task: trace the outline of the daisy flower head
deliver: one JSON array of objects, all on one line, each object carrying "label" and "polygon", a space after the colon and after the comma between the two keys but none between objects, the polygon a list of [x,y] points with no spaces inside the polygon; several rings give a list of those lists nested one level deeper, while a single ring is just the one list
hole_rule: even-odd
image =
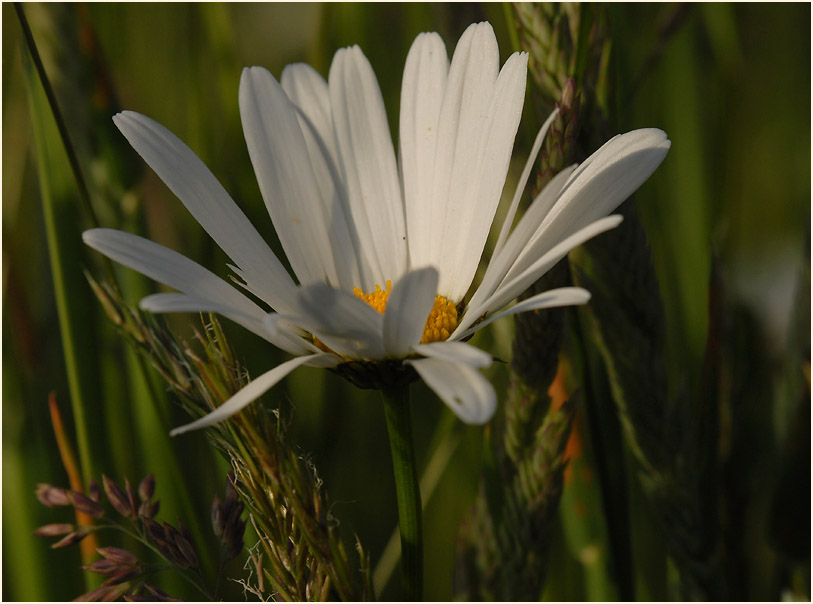
[{"label": "daisy flower head", "polygon": [[486,423],[494,413],[497,395],[479,370],[492,364],[491,355],[465,342],[478,329],[501,317],[536,309],[587,303],[589,292],[566,286],[508,305],[573,248],[620,223],[620,216],[607,216],[655,171],[671,145],[663,131],[647,128],[614,137],[579,166],[569,167],[552,179],[514,226],[518,205],[553,113],[538,134],[481,281],[472,286],[504,187],[525,94],[528,53],[513,53],[500,68],[497,40],[488,22],[470,26],[460,39],[450,61],[439,34],[420,33],[408,53],[402,83],[397,155],[392,141],[380,89],[369,61],[357,46],[336,51],[327,80],[305,63],[286,66],[279,81],[263,67],[244,68],[239,89],[239,106],[245,138],[263,200],[294,275],[290,274],[212,173],[188,147],[158,122],[128,110],[113,118],[120,131],[234,263],[228,266],[241,285],[239,289],[186,257],[146,239],[106,228],[84,232],[84,241],[99,252],[179,292],[154,294],[143,299],[140,307],[151,312],[217,311],[294,356],[258,377],[209,415],[173,431],[177,433],[213,424],[245,407],[300,365],[332,368],[363,387],[390,387],[420,377],[465,423]]}]

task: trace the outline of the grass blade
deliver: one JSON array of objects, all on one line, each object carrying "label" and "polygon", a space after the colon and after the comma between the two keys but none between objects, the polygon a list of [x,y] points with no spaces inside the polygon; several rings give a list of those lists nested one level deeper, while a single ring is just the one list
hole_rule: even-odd
[{"label": "grass blade", "polygon": [[44,90],[39,84],[32,61],[26,59],[26,83],[33,126],[40,190],[54,292],[76,433],[76,437],[82,474],[85,479],[95,474],[95,454],[100,444],[100,421],[98,390],[93,362],[95,355],[91,344],[93,327],[89,312],[91,300],[81,272],[80,238],[75,209],[75,189],[62,168],[67,162],[64,151],[57,143],[60,138],[59,131]]}]

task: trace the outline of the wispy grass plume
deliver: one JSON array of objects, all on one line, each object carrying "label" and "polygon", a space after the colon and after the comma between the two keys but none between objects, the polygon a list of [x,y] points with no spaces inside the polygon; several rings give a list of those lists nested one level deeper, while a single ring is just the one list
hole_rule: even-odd
[{"label": "wispy grass plume", "polygon": [[[235,416],[208,429],[206,433],[212,443],[232,464],[235,480],[232,486],[245,504],[250,522],[260,541],[250,554],[251,579],[243,581],[246,589],[263,598],[273,597],[289,601],[312,601],[330,599],[361,600],[374,598],[368,557],[357,540],[355,554],[349,553],[339,537],[337,520],[331,516],[329,504],[314,464],[288,440],[286,420],[256,403]],[[202,331],[196,331],[197,347],[179,340],[156,318],[124,304],[111,287],[94,283],[94,289],[111,319],[158,371],[184,408],[195,418],[205,415],[247,384],[249,377],[237,360],[214,316]],[[214,522],[219,531],[225,509],[213,509]]]}]

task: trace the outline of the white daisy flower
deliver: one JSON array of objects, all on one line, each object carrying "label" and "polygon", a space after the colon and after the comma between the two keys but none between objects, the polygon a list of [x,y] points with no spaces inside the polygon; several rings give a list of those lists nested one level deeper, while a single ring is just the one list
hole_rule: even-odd
[{"label": "white daisy flower", "polygon": [[464,342],[477,330],[497,319],[520,312],[588,302],[589,292],[571,286],[543,293],[504,308],[574,247],[620,223],[621,217],[607,215],[643,183],[663,160],[671,144],[662,130],[642,129],[612,138],[582,164],[564,170],[538,195],[512,230],[517,207],[553,113],[544,125],[534,144],[481,282],[471,289],[504,186],[526,89],[527,53],[514,53],[500,69],[496,37],[488,22],[469,26],[459,41],[450,64],[438,33],[419,34],[407,57],[402,83],[398,159],[394,150],[380,89],[370,64],[357,45],[335,53],[327,82],[308,64],[286,66],[280,83],[263,67],[245,68],[240,82],[239,103],[245,137],[263,199],[294,274],[294,280],[209,169],[182,141],[152,119],[127,110],[113,119],[126,138],[230,258],[245,293],[186,257],[142,237],[105,228],[84,232],[84,241],[99,252],[180,292],[152,294],[139,303],[151,312],[208,311],[220,313],[294,356],[260,376],[209,415],[175,430],[174,434],[216,423],[245,407],[300,365],[332,368],[364,386],[388,386],[420,376],[465,423],[488,422],[496,407],[495,391],[479,370],[492,364],[491,355]]}]

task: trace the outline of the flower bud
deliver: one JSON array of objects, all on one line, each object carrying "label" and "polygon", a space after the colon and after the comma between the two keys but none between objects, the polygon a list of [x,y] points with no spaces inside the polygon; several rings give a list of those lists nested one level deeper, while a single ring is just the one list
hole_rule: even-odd
[{"label": "flower bud", "polygon": [[154,494],[155,484],[155,478],[153,474],[150,474],[144,478],[139,485],[138,490],[139,496],[142,502],[146,502],[150,500]]},{"label": "flower bud", "polygon": [[128,479],[125,477],[125,489],[129,503],[129,507],[133,518],[137,517],[137,511],[138,507],[136,503],[136,497],[135,493],[130,484]]},{"label": "flower bud", "polygon": [[160,507],[160,501],[145,501],[139,506],[138,513],[140,517],[154,518],[157,514]]},{"label": "flower bud", "polygon": [[97,552],[106,559],[117,563],[118,564],[131,566],[138,563],[138,558],[130,552],[121,548],[110,546],[108,547],[97,548]]},{"label": "flower bud", "polygon": [[118,563],[111,560],[101,559],[86,565],[82,566],[83,569],[96,574],[107,576],[114,574],[121,567]]},{"label": "flower bud", "polygon": [[48,537],[65,535],[72,532],[75,527],[71,524],[58,524],[47,524],[36,529],[32,534],[36,536],[44,537]]},{"label": "flower bud", "polygon": [[69,546],[79,542],[87,536],[91,532],[90,529],[83,528],[69,534],[59,541],[51,545],[51,549],[55,549]]},{"label": "flower bud", "polygon": [[105,511],[103,507],[83,494],[75,491],[67,491],[66,496],[76,511],[86,514],[94,518],[101,518],[105,515]]},{"label": "flower bud", "polygon": [[131,508],[129,499],[122,489],[113,481],[103,475],[103,484],[105,492],[110,502],[117,511],[124,516],[130,518],[135,518],[135,511]]},{"label": "flower bud", "polygon": [[91,479],[88,486],[88,495],[94,502],[99,503],[101,498],[100,488],[98,483],[95,479]]},{"label": "flower bud", "polygon": [[71,505],[66,494],[66,490],[46,483],[39,483],[35,492],[38,499],[42,504],[48,507],[64,506]]},{"label": "flower bud", "polygon": [[97,588],[78,597],[75,601],[117,601],[133,587],[128,583],[114,585],[104,584]]}]

